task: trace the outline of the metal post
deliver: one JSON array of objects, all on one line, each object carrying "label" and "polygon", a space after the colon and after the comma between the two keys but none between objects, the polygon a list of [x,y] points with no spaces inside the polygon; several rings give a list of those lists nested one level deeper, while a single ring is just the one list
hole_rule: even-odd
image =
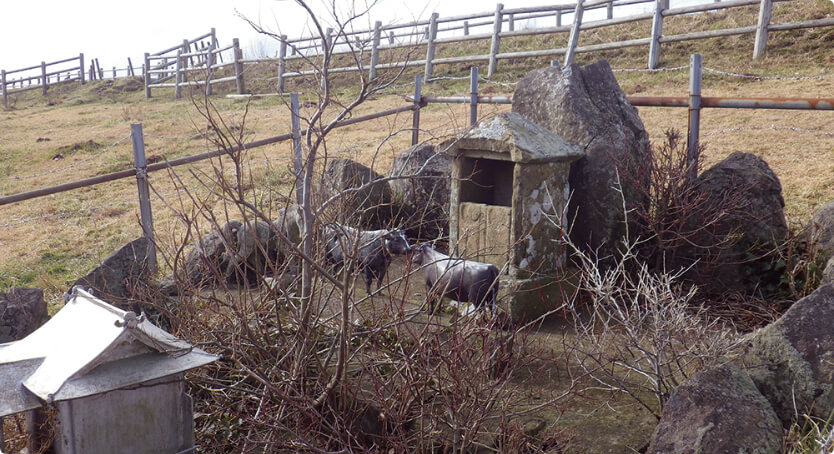
[{"label": "metal post", "polygon": [[475,65],[470,68],[470,125],[473,126],[476,124],[477,120],[478,96],[478,69]]},{"label": "metal post", "polygon": [[284,74],[286,70],[286,63],[287,39],[287,35],[281,35],[280,38],[279,56],[278,65],[278,71],[277,92],[280,94],[284,92],[284,87],[285,83]]},{"label": "metal post", "polygon": [[689,106],[688,142],[687,151],[687,161],[690,167],[687,173],[687,177],[691,183],[697,176],[699,136],[700,122],[701,94],[702,62],[702,58],[700,54],[693,54],[690,59]]},{"label": "metal post", "polygon": [[772,0],[761,0],[757,29],[755,37],[753,58],[758,59],[762,58],[766,52],[768,33],[768,29],[771,18],[772,6]]},{"label": "metal post", "polygon": [[424,75],[424,79],[428,82],[432,76],[433,70],[432,62],[435,52],[435,42],[437,34],[437,20],[439,16],[439,13],[433,12],[430,19],[429,32],[427,38],[427,51]]},{"label": "metal post", "polygon": [[144,145],[142,123],[138,124],[131,124],[131,134],[134,156],[139,197],[140,213],[140,218],[144,236],[149,242],[148,256],[149,266],[151,273],[157,273],[157,262],[152,215],[150,201],[150,194],[147,173],[147,165]]},{"label": "metal post", "polygon": [[422,106],[422,97],[421,93],[422,75],[418,74],[415,77],[414,105],[412,127],[412,137],[411,144],[412,146],[417,144],[419,140],[419,128],[420,110]]},{"label": "metal post", "polygon": [[580,26],[582,22],[583,10],[583,0],[577,0],[573,24],[571,29],[565,61],[565,67],[573,64],[574,57],[580,30]]},{"label": "metal post", "polygon": [[561,27],[562,25],[562,11],[561,9],[557,9],[556,12],[556,25],[557,27]]},{"label": "metal post", "polygon": [[146,98],[151,98],[150,79],[150,65],[149,61],[150,54],[145,52],[144,57],[144,64],[143,68],[145,88],[145,94]]},{"label": "metal post", "polygon": [[238,38],[233,38],[233,63],[235,70],[236,84],[237,94],[242,94],[245,92],[245,88],[243,75],[242,50],[240,47]]},{"label": "metal post", "polygon": [[494,18],[492,39],[489,57],[488,77],[492,77],[497,69],[497,56],[500,46],[500,36],[503,18],[503,4],[498,3],[496,7]]},{"label": "metal post", "polygon": [[299,103],[298,93],[295,92],[290,94],[291,126],[292,130],[293,154],[293,164],[296,177],[295,183],[296,185],[296,200],[300,206],[303,202],[303,185],[301,147],[300,128]]},{"label": "metal post", "polygon": [[86,83],[85,76],[84,58],[84,54],[80,52],[79,57],[79,75],[81,84],[83,85]]},{"label": "metal post", "polygon": [[46,95],[47,91],[48,83],[46,71],[46,66],[45,62],[41,62],[41,68],[42,90],[42,95]]},{"label": "metal post", "polygon": [[608,19],[612,19],[613,17],[613,0],[607,4],[606,13],[607,20]]},{"label": "metal post", "polygon": [[659,40],[662,36],[663,14],[663,10],[669,8],[669,0],[655,0],[655,5],[649,54],[648,69],[656,69],[659,63],[660,47],[660,42]]},{"label": "metal post", "polygon": [[381,36],[382,28],[382,21],[376,21],[374,25],[374,29],[372,43],[371,59],[370,63],[369,76],[369,80],[374,80],[377,76],[376,65],[377,67],[379,56],[379,48]]}]

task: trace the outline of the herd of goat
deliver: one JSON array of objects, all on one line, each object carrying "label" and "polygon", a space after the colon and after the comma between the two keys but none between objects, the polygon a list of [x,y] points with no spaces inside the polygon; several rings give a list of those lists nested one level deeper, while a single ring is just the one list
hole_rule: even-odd
[{"label": "herd of goat", "polygon": [[[498,269],[493,265],[442,254],[427,243],[412,248],[402,230],[394,229],[365,230],[337,223],[327,223],[320,228],[327,264],[336,272],[358,272],[362,274],[366,291],[370,296],[374,280],[381,287],[392,259],[396,256],[410,256],[412,263],[421,267],[425,275],[427,311],[433,314],[439,307],[439,302],[446,297],[462,303],[467,302],[495,313],[498,285]],[[260,219],[251,219],[244,222],[233,220],[201,237],[190,249],[185,258],[185,270],[189,283],[197,287],[232,282],[251,282],[253,278],[274,273],[277,265],[293,263],[306,232],[302,209],[295,204],[280,210],[272,225]]]}]

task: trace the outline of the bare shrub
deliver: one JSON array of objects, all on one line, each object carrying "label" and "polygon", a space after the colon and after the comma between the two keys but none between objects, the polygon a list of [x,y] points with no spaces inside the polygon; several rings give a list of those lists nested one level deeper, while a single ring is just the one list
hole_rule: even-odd
[{"label": "bare shrub", "polygon": [[[340,120],[346,119],[369,97],[392,84],[403,72],[389,70],[373,81],[358,73],[355,90],[339,95],[330,88],[331,49],[324,43],[324,55],[311,63],[321,71],[315,76],[299,82],[316,91],[310,108],[302,115],[301,168],[286,164],[287,186],[267,192],[259,190],[256,167],[244,145],[245,115],[233,122],[223,118],[209,98],[194,99],[195,106],[213,131],[205,136],[225,152],[208,170],[170,173],[179,190],[177,198],[162,197],[179,222],[169,242],[158,244],[159,255],[175,279],[176,298],[162,301],[157,307],[177,335],[209,351],[222,355],[222,359],[193,373],[191,392],[195,398],[198,443],[202,452],[271,452],[470,451],[516,452],[542,450],[564,442],[552,417],[542,429],[524,430],[527,416],[545,407],[555,415],[575,384],[568,376],[561,386],[531,390],[559,361],[552,350],[535,345],[524,327],[503,330],[477,318],[426,317],[421,300],[409,300],[410,264],[402,258],[386,278],[383,287],[368,294],[355,286],[352,272],[336,273],[324,263],[324,227],[331,222],[347,222],[352,214],[344,201],[380,180],[327,197],[315,187],[334,150],[328,148],[328,139]],[[208,231],[221,231],[232,219],[244,224],[257,219],[270,226],[270,240],[254,245],[267,262],[253,267],[233,244],[224,244],[226,257],[207,267],[214,285],[202,286],[185,272],[183,262],[194,242]],[[305,229],[300,244],[290,240],[271,223],[278,210],[296,201],[299,191]],[[345,271],[359,259],[356,246],[344,251]],[[348,25],[365,12],[337,21],[336,34],[346,33]],[[312,26],[326,43],[323,24],[311,13]],[[362,48],[348,56],[361,65]],[[382,143],[401,131],[392,129]],[[281,253],[271,252],[273,238]],[[291,184],[298,176],[301,186]],[[302,0],[297,4],[310,11]]]},{"label": "bare shrub", "polygon": [[[640,254],[643,243],[652,239],[624,240],[620,248],[620,255],[614,263],[601,268],[596,257],[579,249],[565,235],[564,240],[580,269],[579,293],[573,304],[569,306],[570,320],[575,330],[575,337],[565,337],[565,347],[580,369],[602,389],[625,394],[659,419],[664,404],[675,387],[698,370],[728,361],[740,339],[719,320],[708,315],[704,306],[695,303],[696,288],[679,282],[686,269],[670,273],[653,271]],[[559,214],[547,217],[552,222],[562,224]]]}]

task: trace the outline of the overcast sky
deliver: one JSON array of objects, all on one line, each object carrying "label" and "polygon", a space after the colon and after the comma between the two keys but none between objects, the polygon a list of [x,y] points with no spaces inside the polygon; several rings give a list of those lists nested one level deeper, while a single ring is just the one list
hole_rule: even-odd
[{"label": "overcast sky", "polygon": [[[146,51],[152,53],[175,46],[184,39],[191,39],[209,32],[214,26],[221,47],[229,46],[233,38],[239,38],[247,57],[262,56],[253,53],[274,53],[263,37],[258,35],[238,15],[243,15],[269,29],[293,37],[300,36],[308,23],[304,12],[292,0],[142,0],[135,2],[112,0],[4,0],[0,25],[0,69],[11,70],[69,58],[84,52],[86,61],[97,57],[103,70],[126,67],[128,56],[137,67]],[[442,17],[495,10],[495,2],[474,0],[380,0],[359,29],[380,19],[384,24],[424,19],[436,11]],[[569,3],[569,0],[502,0],[505,8]],[[338,8],[345,9],[350,5],[364,5],[364,0],[335,0]],[[699,0],[672,0],[675,5]],[[310,0],[319,9],[323,4],[321,0]],[[650,3],[639,8],[652,7]]]}]

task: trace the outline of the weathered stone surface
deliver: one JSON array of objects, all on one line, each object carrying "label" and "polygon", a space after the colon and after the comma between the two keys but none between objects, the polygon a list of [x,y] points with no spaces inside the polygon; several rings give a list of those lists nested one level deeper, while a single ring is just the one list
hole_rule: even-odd
[{"label": "weathered stone surface", "polygon": [[751,379],[737,366],[726,365],[721,367],[697,373],[691,379],[677,387],[672,393],[664,407],[661,419],[654,432],[647,453],[740,453],[780,453],[782,440],[782,428],[771,406],[758,390]]},{"label": "weathered stone surface", "polygon": [[333,207],[338,213],[335,218],[346,221],[350,224],[358,224],[368,228],[383,228],[391,218],[391,191],[388,184],[384,182],[372,183],[383,177],[371,169],[357,162],[347,159],[334,159],[329,161],[321,179],[321,190],[325,198],[340,196],[340,200]]},{"label": "weathered stone surface", "polygon": [[571,235],[575,242],[590,251],[595,251],[604,256],[611,255],[625,232],[622,197],[615,188],[620,180],[624,182],[625,201],[633,205],[637,200],[628,182],[640,176],[623,177],[623,173],[630,159],[641,159],[648,154],[648,136],[635,108],[629,104],[606,60],[582,67],[573,64],[565,68],[551,67],[533,71],[520,80],[513,96],[513,111],[552,131],[568,142],[583,148],[587,156],[571,163],[570,184],[572,193],[568,216],[572,223]]},{"label": "weathered stone surface", "polygon": [[815,212],[808,229],[808,242],[815,252],[821,255],[825,260],[834,257],[834,200],[828,202]]},{"label": "weathered stone surface", "polygon": [[[425,143],[416,145],[398,154],[394,159],[389,176],[393,178],[389,183],[395,204],[398,209],[398,219],[409,237],[424,240],[429,240],[448,235],[450,184],[452,161],[450,157],[437,151],[434,145]],[[438,147],[442,150],[446,147],[442,144]],[[396,178],[411,175],[415,176],[406,178]]]},{"label": "weathered stone surface", "polygon": [[746,370],[760,391],[770,402],[783,424],[788,427],[795,415],[806,413],[828,420],[834,409],[834,314],[834,285],[825,285],[796,303],[776,321],[752,334],[743,359]]},{"label": "weathered stone surface", "polygon": [[821,280],[820,285],[834,284],[834,255],[828,261],[823,271]]},{"label": "weathered stone surface", "polygon": [[[725,159],[701,174],[696,181],[697,189],[704,198],[704,205],[715,211],[720,211],[725,214],[717,223],[701,231],[694,242],[702,247],[690,252],[690,261],[698,260],[692,278],[707,292],[725,293],[734,291],[749,294],[756,292],[766,293],[773,290],[778,283],[779,273],[774,266],[776,259],[775,249],[783,242],[787,235],[787,231],[781,185],[777,177],[764,160],[751,153],[734,152]],[[721,242],[723,238],[736,238],[720,247],[709,248]],[[703,220],[693,220],[700,225]]]},{"label": "weathered stone surface", "polygon": [[214,230],[205,234],[191,247],[186,255],[184,264],[187,278],[189,283],[196,286],[213,285],[224,281],[231,261],[230,255],[227,250],[237,250],[237,241],[238,233],[242,226],[241,222],[237,220],[231,220],[218,230]]},{"label": "weathered stone surface", "polygon": [[149,271],[148,258],[150,243],[145,237],[141,237],[125,245],[110,255],[97,267],[75,282],[70,288],[79,285],[87,289],[92,289],[95,295],[115,304],[121,299],[132,299],[135,286],[142,282],[147,282]]},{"label": "weathered stone surface", "polygon": [[6,293],[0,293],[0,344],[20,340],[40,327],[47,320],[47,309],[42,290],[37,288],[15,288]]}]

